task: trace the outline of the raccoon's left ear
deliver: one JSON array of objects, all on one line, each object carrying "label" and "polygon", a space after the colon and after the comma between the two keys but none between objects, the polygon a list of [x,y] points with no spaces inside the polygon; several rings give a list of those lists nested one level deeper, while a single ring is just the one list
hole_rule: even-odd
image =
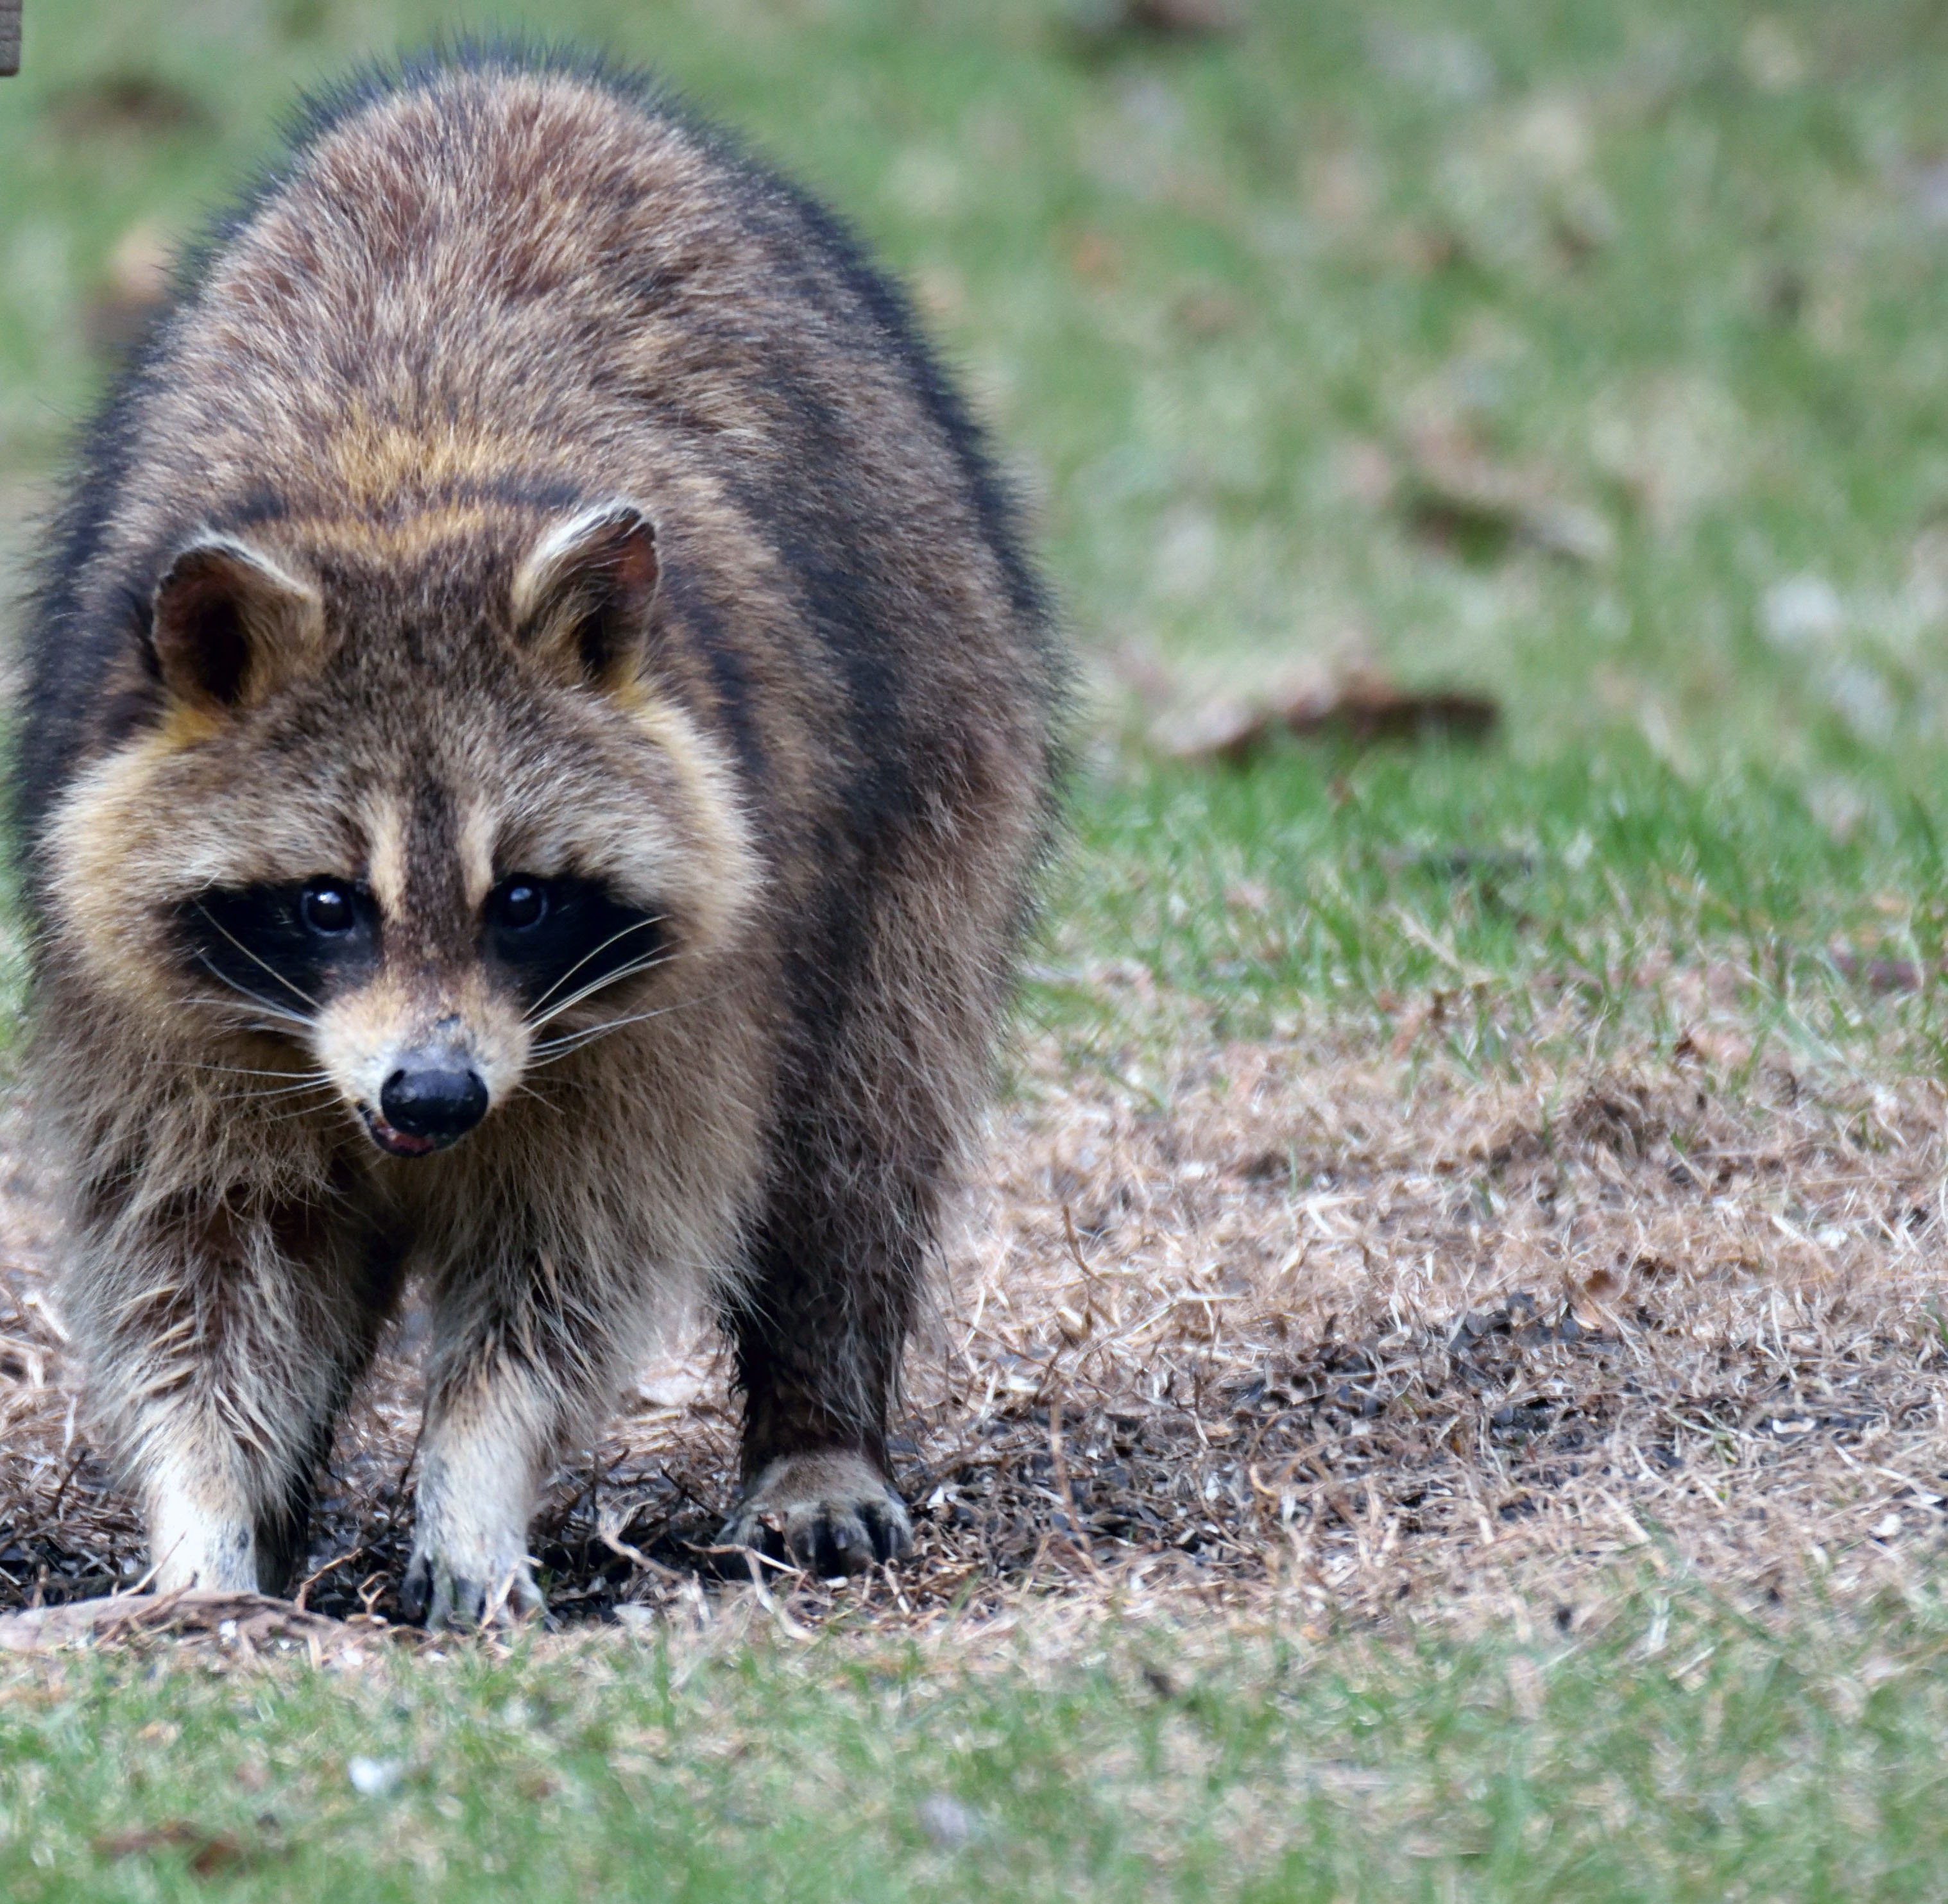
[{"label": "raccoon's left ear", "polygon": [[619,501],[597,506],[561,522],[544,535],[517,573],[512,596],[516,638],[523,647],[577,683],[606,688],[624,678],[647,638],[660,570],[654,528],[646,514],[633,504]]},{"label": "raccoon's left ear", "polygon": [[150,656],[163,684],[177,699],[218,711],[237,709],[261,701],[317,650],[321,639],[324,609],[316,588],[292,575],[262,550],[225,535],[203,535],[178,551],[155,586],[145,636]]}]

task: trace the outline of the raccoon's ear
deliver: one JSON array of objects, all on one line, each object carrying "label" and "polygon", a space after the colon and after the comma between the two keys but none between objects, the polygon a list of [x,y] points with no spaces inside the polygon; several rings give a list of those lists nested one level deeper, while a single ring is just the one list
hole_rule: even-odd
[{"label": "raccoon's ear", "polygon": [[322,626],[322,603],[316,590],[290,575],[262,553],[228,538],[210,536],[190,544],[175,557],[154,591],[149,645],[164,687],[177,699],[209,708],[228,710],[260,701],[317,643]]},{"label": "raccoon's ear", "polygon": [[512,598],[516,638],[523,647],[577,683],[606,688],[623,679],[647,639],[660,570],[655,530],[647,516],[634,504],[618,500],[580,513],[555,526],[542,537],[516,574]]}]

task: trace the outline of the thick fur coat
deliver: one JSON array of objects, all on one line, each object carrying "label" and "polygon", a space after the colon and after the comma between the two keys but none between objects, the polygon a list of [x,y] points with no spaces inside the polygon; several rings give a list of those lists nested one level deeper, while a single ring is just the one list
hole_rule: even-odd
[{"label": "thick fur coat", "polygon": [[671,1307],[701,1293],[724,1317],[745,1400],[744,1493],[729,1532],[833,1569],[898,1553],[908,1530],[886,1463],[886,1422],[941,1205],[976,1112],[1051,817],[1061,672],[1044,600],[979,441],[895,294],[830,216],[640,83],[565,62],[475,54],[358,85],[315,113],[282,166],[211,243],[93,430],[33,615],[17,799],[36,958],[31,1090],[67,1190],[64,1307],[91,1360],[98,1407],[147,1512],[160,1584],[281,1589],[302,1553],[315,1471],[406,1277],[423,1278],[433,1317],[409,1600],[439,1620],[531,1602],[526,1525],[550,1465],[594,1428]]}]

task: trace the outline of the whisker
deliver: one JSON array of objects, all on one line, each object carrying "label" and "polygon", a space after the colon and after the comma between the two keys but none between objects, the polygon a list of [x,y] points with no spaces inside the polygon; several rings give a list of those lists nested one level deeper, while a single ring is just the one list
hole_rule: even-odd
[{"label": "whisker", "polygon": [[643,1012],[629,1015],[544,1041],[532,1048],[531,1062],[535,1068],[556,1062],[601,1037],[627,1026],[646,1022],[706,1002],[730,989],[727,987],[689,999],[681,1000]]},{"label": "whisker", "polygon": [[[241,998],[247,1000],[271,1014],[309,1028],[314,1021],[303,1015],[295,1012],[242,985],[222,971],[205,951],[199,947],[197,954],[203,964],[219,981]],[[319,1009],[313,1004],[314,1012]],[[225,1000],[210,1002],[230,1003]]]},{"label": "whisker", "polygon": [[559,1055],[616,1029],[662,1015],[678,1007],[672,1004],[638,1014],[631,1014],[538,1042],[531,1048],[531,1055],[544,1059]]},{"label": "whisker", "polygon": [[189,1002],[210,1009],[234,1012],[243,1010],[247,1004],[253,1004],[262,1010],[271,1013],[279,1020],[309,1028],[310,1022],[296,1013],[252,994],[225,996],[194,995]]},{"label": "whisker", "polygon": [[337,1087],[331,1080],[309,1081],[273,1090],[248,1090],[234,1093],[237,1101],[258,1102],[336,1090]]},{"label": "whisker", "polygon": [[216,1101],[227,1105],[244,1107],[286,1104],[296,1111],[324,1108],[334,1100],[342,1101],[342,1096],[335,1084],[324,1081],[309,1081],[275,1089],[244,1086],[219,1092]]},{"label": "whisker", "polygon": [[201,1061],[181,1060],[182,1068],[242,1077],[286,1079],[301,1078],[314,1082],[330,1082],[330,1074],[321,1068],[305,1072],[240,1067]]},{"label": "whisker", "polygon": [[537,1030],[550,1023],[590,997],[628,978],[671,962],[677,955],[674,953],[659,951],[594,979],[538,1017],[530,1016],[530,1022]]},{"label": "whisker", "polygon": [[[188,1002],[211,1009],[237,1014],[244,1009],[244,1001],[236,998],[220,998],[196,995]],[[234,1021],[234,1028],[278,1037],[287,1036],[281,1024],[262,1023],[247,1019]],[[312,1028],[306,1020],[278,1009],[279,1019],[308,1031]],[[277,1009],[265,1004],[265,1009]]]},{"label": "whisker", "polygon": [[[633,922],[624,927],[576,961],[536,1001],[530,1010],[531,1017],[582,968],[631,932],[659,926],[664,922],[664,916],[659,915]],[[543,1018],[535,1022],[544,1023],[547,1021]]]},{"label": "whisker", "polygon": [[675,954],[661,954],[648,957],[596,978],[557,1004],[538,1018],[529,1021],[535,1030],[544,1028],[591,997],[622,981],[669,962]]},{"label": "whisker", "polygon": [[331,1107],[328,1102],[322,1101],[315,1104],[299,1104],[283,1108],[268,1114],[262,1121],[269,1124],[295,1121],[299,1118],[317,1116],[328,1112]]},{"label": "whisker", "polygon": [[[234,947],[294,995],[315,1014],[322,1007],[282,973],[237,938],[199,901],[196,910]],[[203,953],[200,955],[222,981],[234,984]],[[237,985],[235,988],[242,992],[245,988]]]}]

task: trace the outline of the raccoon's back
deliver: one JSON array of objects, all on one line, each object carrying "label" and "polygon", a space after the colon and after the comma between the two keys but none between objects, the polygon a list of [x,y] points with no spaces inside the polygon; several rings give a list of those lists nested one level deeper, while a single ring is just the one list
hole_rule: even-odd
[{"label": "raccoon's back", "polygon": [[[1007,808],[1010,836],[1041,838],[1053,773],[1060,672],[1042,594],[977,436],[892,289],[832,217],[637,81],[563,63],[479,54],[363,82],[319,108],[284,165],[217,236],[96,425],[46,567],[32,629],[17,801],[30,854],[60,790],[81,766],[158,718],[159,687],[144,651],[146,602],[157,575],[186,537],[275,522],[369,563],[408,554],[431,519],[473,520],[489,542],[507,519],[620,493],[647,504],[663,550],[668,677],[734,750],[762,833],[784,867],[817,861],[827,900],[904,854],[914,830]],[[1031,843],[994,870],[1025,891]]]}]

